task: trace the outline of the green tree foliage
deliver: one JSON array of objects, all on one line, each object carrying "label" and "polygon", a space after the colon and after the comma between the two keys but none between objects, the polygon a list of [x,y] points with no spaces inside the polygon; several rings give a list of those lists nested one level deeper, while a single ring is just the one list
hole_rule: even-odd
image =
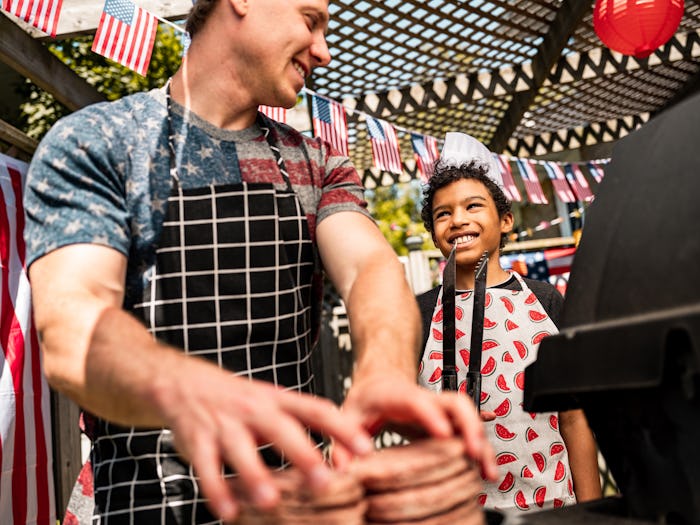
[{"label": "green tree foliage", "polygon": [[421,190],[418,181],[412,183],[398,184],[387,187],[380,187],[368,192],[366,196],[369,204],[369,211],[377,222],[382,233],[392,246],[398,255],[407,255],[406,239],[410,236],[420,236],[424,239],[423,250],[432,248],[430,238],[424,227],[420,216]]},{"label": "green tree foliage", "polygon": [[[135,72],[91,51],[93,35],[53,42],[48,45],[49,50],[100,92],[109,100],[116,100],[126,95],[162,86],[165,82],[180,66],[182,53],[181,32],[170,26],[159,24],[147,77],[142,76]],[[70,113],[68,109],[28,79],[23,87],[23,94],[27,99],[21,106],[21,115],[18,127],[30,136],[39,140],[59,118]]]}]

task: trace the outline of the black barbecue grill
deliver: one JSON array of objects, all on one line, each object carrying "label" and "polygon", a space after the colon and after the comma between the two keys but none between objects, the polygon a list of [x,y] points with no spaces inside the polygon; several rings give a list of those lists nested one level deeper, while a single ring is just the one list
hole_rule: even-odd
[{"label": "black barbecue grill", "polygon": [[562,410],[579,406],[584,409],[600,449],[620,489],[621,497],[610,498],[571,507],[513,518],[490,514],[488,522],[510,524],[585,523],[617,524],[634,523],[700,524],[700,231],[700,95],[696,95],[659,116],[617,144],[595,200],[588,210],[584,231],[573,266],[564,308],[561,333],[542,340],[537,361],[526,370],[525,409],[531,411]]}]

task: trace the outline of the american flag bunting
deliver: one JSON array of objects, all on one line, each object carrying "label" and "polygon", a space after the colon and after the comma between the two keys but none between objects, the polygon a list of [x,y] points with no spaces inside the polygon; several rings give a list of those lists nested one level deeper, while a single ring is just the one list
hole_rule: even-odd
[{"label": "american flag bunting", "polygon": [[526,159],[516,159],[516,163],[525,186],[528,198],[533,204],[548,204],[548,200],[546,198],[541,187],[537,173],[531,163]]},{"label": "american flag bunting", "polygon": [[373,160],[376,167],[381,170],[400,175],[403,171],[402,164],[396,131],[392,125],[385,121],[368,116],[366,116],[366,121],[372,147],[373,156]]},{"label": "american flag bunting", "polygon": [[564,168],[566,177],[572,189],[578,200],[586,202],[594,200],[594,196],[587,181],[586,180],[579,166],[575,164],[566,164]]},{"label": "american flag bunting", "polygon": [[37,335],[33,325],[30,289],[25,266],[24,213],[22,203],[23,181],[27,165],[0,153],[0,279],[0,465],[0,522],[12,525],[56,523],[54,504],[53,469],[49,388],[42,373],[41,358]]},{"label": "american flag bunting", "polygon": [[92,51],[111,59],[135,71],[141,75],[146,76],[151,56],[156,34],[158,22],[156,16],[141,8],[136,6],[128,0],[106,0],[97,30],[93,42]]},{"label": "american flag bunting", "polygon": [[564,173],[559,165],[554,162],[544,162],[543,166],[552,184],[556,194],[562,202],[567,203],[576,202],[576,198],[567,181]]},{"label": "american flag bunting", "polygon": [[34,27],[51,36],[55,37],[59,17],[62,5],[62,0],[2,0],[2,10],[7,12],[23,20]]},{"label": "american flag bunting", "polygon": [[594,179],[597,183],[601,183],[604,176],[604,170],[600,164],[592,161],[586,163],[589,171]]},{"label": "american flag bunting", "polygon": [[271,119],[283,123],[287,124],[287,109],[282,107],[275,107],[264,105],[259,105],[259,111]]},{"label": "american flag bunting", "polygon": [[348,155],[348,133],[345,109],[342,105],[332,100],[328,99],[312,94],[311,97],[314,135],[321,138],[331,144],[338,152],[347,157]]},{"label": "american flag bunting", "polygon": [[495,159],[499,169],[503,183],[503,191],[511,202],[522,202],[522,197],[515,183],[512,173],[508,158],[502,155],[494,154]]},{"label": "american flag bunting", "polygon": [[411,133],[411,142],[413,148],[419,176],[425,181],[429,179],[433,172],[434,166],[439,157],[439,153],[437,141],[434,137],[415,133]]}]

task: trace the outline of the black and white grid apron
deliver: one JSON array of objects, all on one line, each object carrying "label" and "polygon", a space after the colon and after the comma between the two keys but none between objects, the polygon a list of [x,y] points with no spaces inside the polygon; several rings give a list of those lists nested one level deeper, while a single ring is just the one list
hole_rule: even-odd
[{"label": "black and white grid apron", "polygon": [[[132,311],[158,340],[182,349],[188,354],[201,357],[237,374],[264,380],[296,391],[312,391],[311,348],[312,344],[311,309],[314,254],[304,211],[292,188],[282,157],[267,128],[260,118],[259,123],[274,155],[286,188],[280,191],[268,183],[244,183],[183,189],[178,178],[172,135],[170,139],[172,189],[148,287]],[[94,521],[105,525],[119,523],[218,523],[208,511],[191,467],[179,459],[169,430],[141,431],[101,422],[93,453],[96,513]],[[268,464],[280,466],[283,462],[268,445],[260,450]],[[170,98],[168,94],[168,117],[170,121]]]}]

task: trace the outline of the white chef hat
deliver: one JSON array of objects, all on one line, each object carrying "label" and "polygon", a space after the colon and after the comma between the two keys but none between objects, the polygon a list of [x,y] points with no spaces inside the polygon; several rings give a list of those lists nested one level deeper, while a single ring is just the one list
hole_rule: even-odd
[{"label": "white chef hat", "polygon": [[493,155],[485,145],[473,137],[465,133],[459,132],[447,132],[445,138],[444,145],[439,159],[444,163],[451,165],[457,165],[476,160],[482,163],[487,169],[487,175],[503,190],[503,182],[497,162]]}]

